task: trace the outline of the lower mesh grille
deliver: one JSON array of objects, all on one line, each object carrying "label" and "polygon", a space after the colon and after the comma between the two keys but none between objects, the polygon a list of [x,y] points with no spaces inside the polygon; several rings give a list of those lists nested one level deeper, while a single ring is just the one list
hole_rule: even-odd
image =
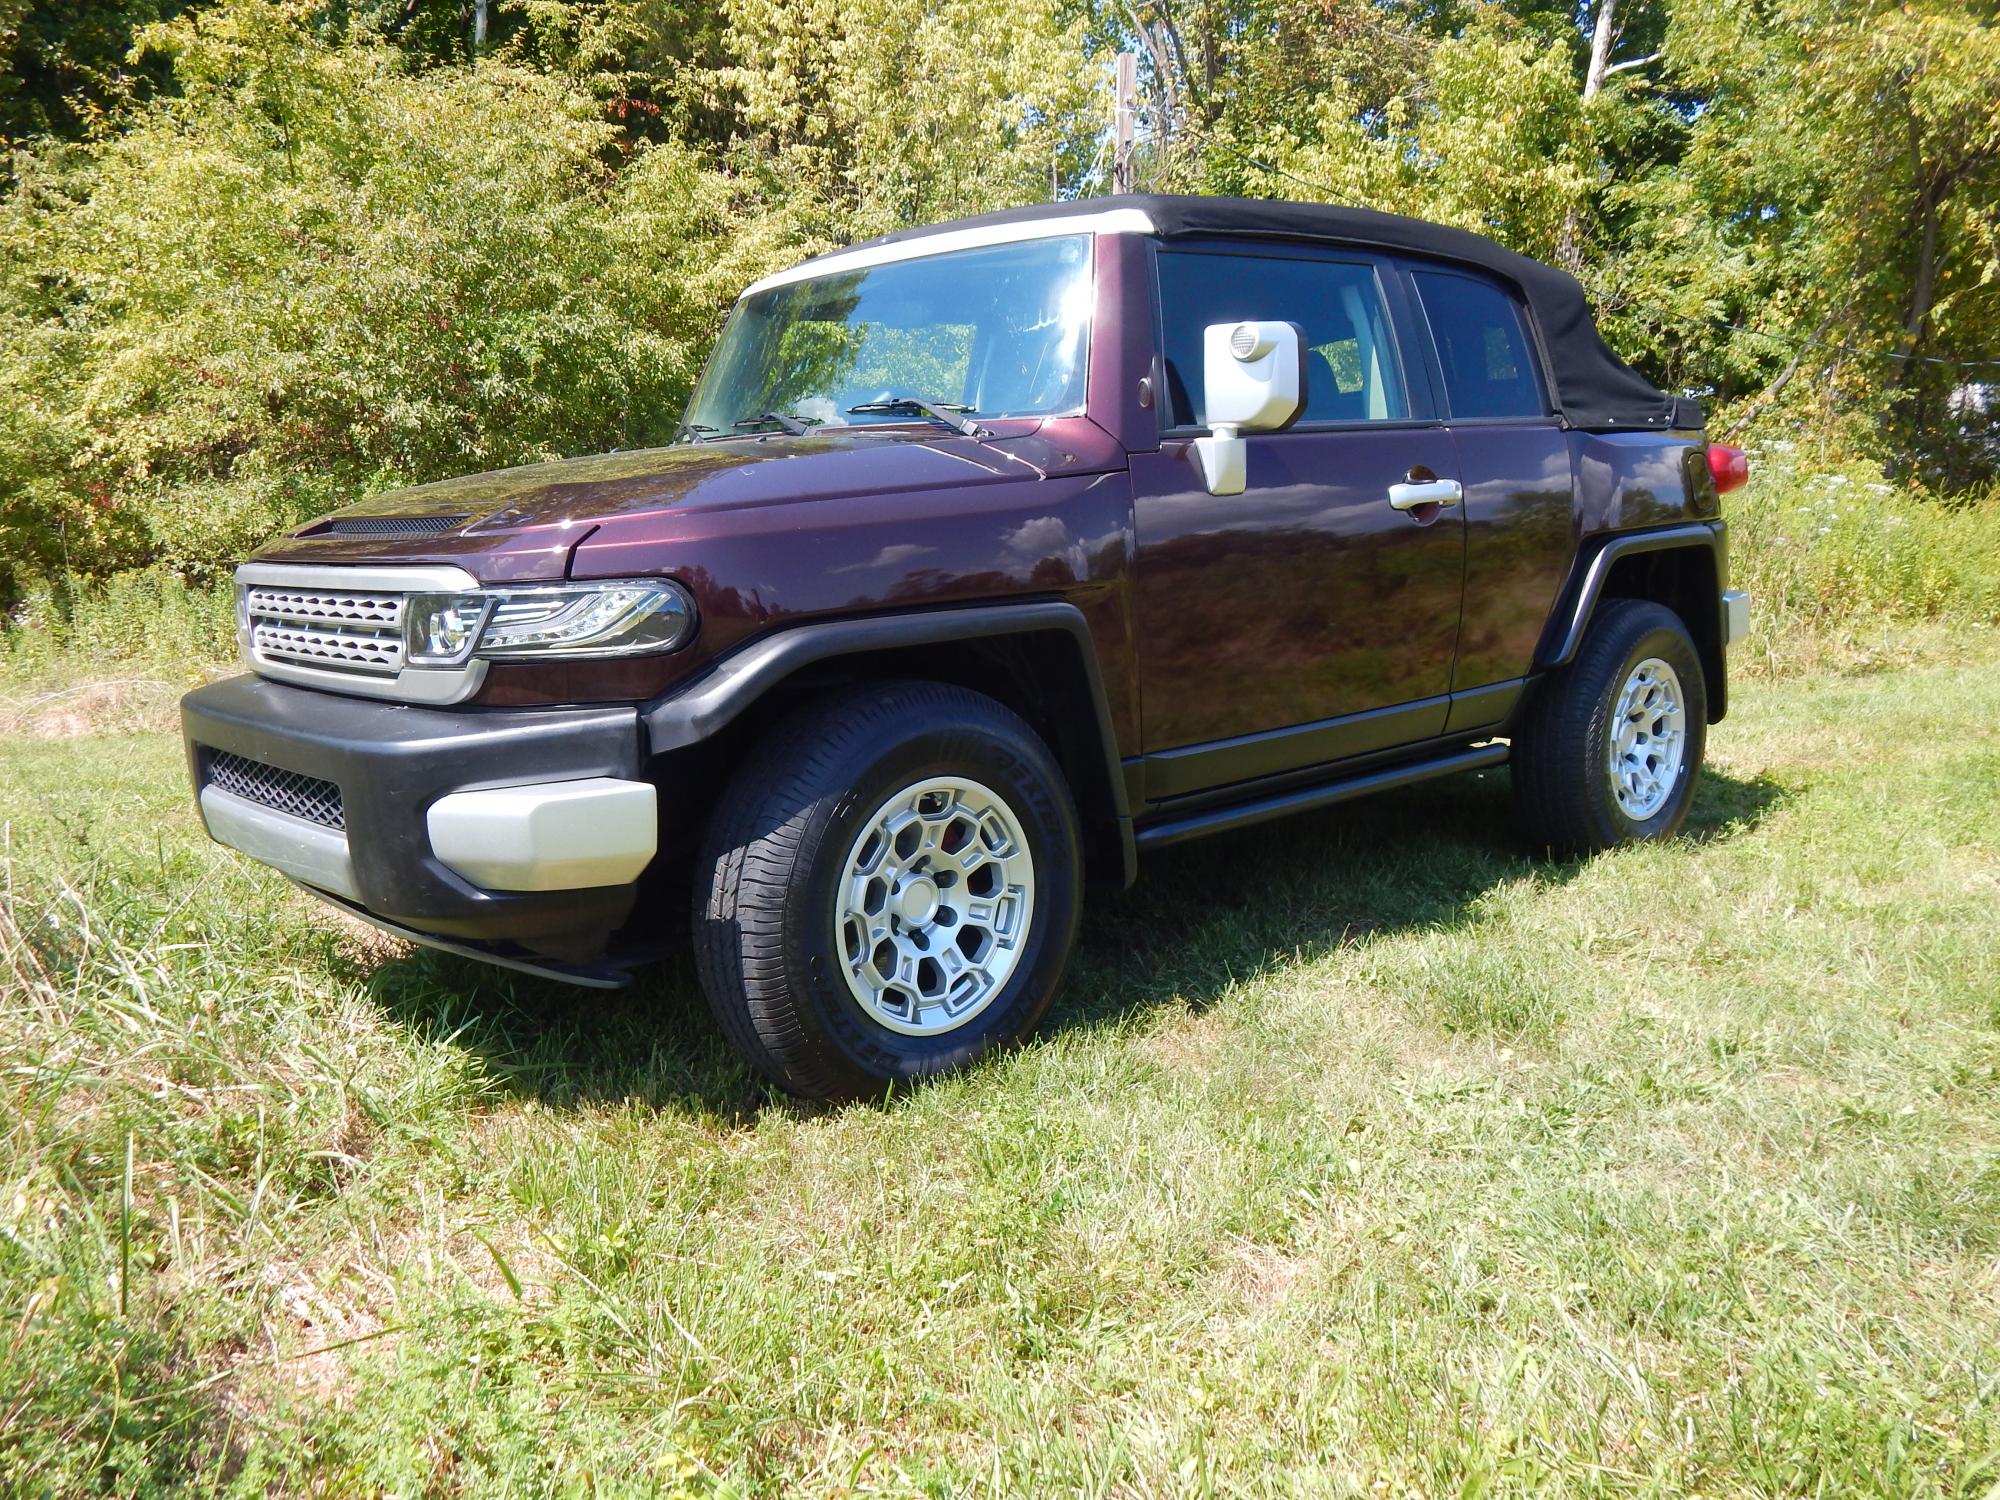
[{"label": "lower mesh grille", "polygon": [[260,763],[228,752],[215,752],[208,763],[207,784],[242,798],[328,828],[345,831],[344,810],[341,789],[333,783]]}]

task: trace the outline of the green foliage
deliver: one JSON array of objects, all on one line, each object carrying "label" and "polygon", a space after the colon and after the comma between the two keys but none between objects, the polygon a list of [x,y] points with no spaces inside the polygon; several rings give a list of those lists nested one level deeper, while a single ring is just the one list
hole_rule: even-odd
[{"label": "green foliage", "polygon": [[[0,226],[0,607],[50,578],[161,563],[199,581],[275,528],[391,484],[669,437],[695,369],[736,290],[771,265],[903,224],[1107,187],[1108,53],[1133,46],[1142,54],[1141,186],[1341,199],[1463,224],[1576,268],[1595,294],[1607,336],[1658,381],[1709,402],[1712,430],[1811,443],[1946,495],[1990,484],[2000,460],[1994,413],[1962,388],[1999,374],[2000,319],[2000,32],[1990,0],[1594,0],[1579,9],[1542,0],[1202,0],[1196,5],[898,7],[879,0],[492,0],[479,46],[475,7],[452,0],[110,0],[72,6],[0,0],[1,133],[32,141],[8,164]],[[1615,2],[1608,72],[1585,88],[1592,21]]]},{"label": "green foliage", "polygon": [[1249,138],[1251,151],[1275,170],[1238,165],[1233,170],[1245,189],[1265,196],[1290,196],[1285,187],[1302,179],[1325,185],[1328,197],[1471,228],[1543,259],[1555,259],[1564,223],[1588,183],[1590,141],[1569,58],[1496,8],[1480,8],[1462,32],[1421,50],[1421,64],[1380,99],[1366,105],[1355,86],[1343,81],[1313,98],[1298,126]]},{"label": "green foliage", "polygon": [[728,0],[734,62],[723,79],[740,97],[751,140],[770,157],[766,168],[787,191],[800,188],[837,209],[839,237],[852,239],[900,226],[1043,198],[1086,160],[1085,145],[1102,125],[1104,71],[1084,58],[1081,25],[1056,23],[1039,0],[995,0],[975,6],[914,8],[888,0]]},{"label": "green foliage", "polygon": [[28,163],[0,218],[0,235],[19,249],[0,289],[8,383],[30,399],[0,421],[0,514],[11,557],[91,569],[154,559],[196,574],[275,529],[382,486],[669,438],[721,309],[783,244],[752,232],[729,183],[672,142],[640,145],[614,171],[605,157],[616,133],[584,94],[558,80],[503,65],[413,73],[382,47],[323,43],[287,9],[249,4],[149,32],[148,45],[170,53],[183,94],[85,151],[51,152]]},{"label": "green foliage", "polygon": [[[1608,246],[1599,279],[1622,316],[1616,323],[1679,382],[1711,386],[1725,409],[1797,419],[1947,491],[1992,477],[1998,452],[1984,427],[1968,428],[1951,407],[1956,386],[2000,376],[2000,366],[1965,366],[2000,351],[2000,36],[1991,9],[1950,0],[1785,0],[1676,5],[1665,49],[1676,84],[1701,107],[1677,155],[1647,170],[1636,166],[1609,196],[1623,243]],[[1801,362],[1781,402],[1758,399],[1797,355]]]}]

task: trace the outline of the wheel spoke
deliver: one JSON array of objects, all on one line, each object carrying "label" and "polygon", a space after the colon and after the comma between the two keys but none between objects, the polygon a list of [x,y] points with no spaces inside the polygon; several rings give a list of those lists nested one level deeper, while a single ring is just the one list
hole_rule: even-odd
[{"label": "wheel spoke", "polygon": [[1633,821],[1646,822],[1667,805],[1681,781],[1687,731],[1679,679],[1672,666],[1660,658],[1646,658],[1631,670],[1618,694],[1608,724],[1607,760],[1616,802]]},{"label": "wheel spoke", "polygon": [[936,778],[913,785],[885,800],[854,838],[840,892],[834,924],[848,989],[869,1015],[891,1029],[917,1035],[935,1034],[967,1023],[1002,991],[1018,962],[1033,918],[1034,870],[1019,820],[1004,800],[984,785],[960,778]]}]

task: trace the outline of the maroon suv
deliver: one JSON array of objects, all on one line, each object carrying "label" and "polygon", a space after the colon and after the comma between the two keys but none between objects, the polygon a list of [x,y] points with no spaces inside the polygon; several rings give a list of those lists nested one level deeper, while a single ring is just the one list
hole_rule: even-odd
[{"label": "maroon suv", "polygon": [[1033,1028],[1069,963],[1085,881],[1130,882],[1140,851],[1455,771],[1508,764],[1533,843],[1569,854],[1673,834],[1685,816],[1748,602],[1727,586],[1718,490],[1741,480],[1741,455],[1703,443],[1700,408],[1657,391],[1605,348],[1574,279],[1469,233],[1362,211],[1269,202],[1141,196],[1030,208],[884,237],[759,281],[738,302],[671,446],[479,475],[375,497],[273,542],[237,574],[245,675],[198,690],[182,704],[192,771],[208,831],[359,917],[418,941],[586,984],[612,984],[676,933],[691,880],[695,955],[708,1000],[733,1043],[769,1078],[804,1095],[857,1095],[962,1063]]}]

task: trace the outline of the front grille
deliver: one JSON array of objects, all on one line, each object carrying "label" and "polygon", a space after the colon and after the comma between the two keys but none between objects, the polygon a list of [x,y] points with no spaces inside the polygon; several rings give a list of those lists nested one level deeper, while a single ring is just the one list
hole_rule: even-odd
[{"label": "front grille", "polygon": [[327,828],[345,831],[342,791],[334,783],[274,767],[227,752],[216,751],[208,762],[207,783],[221,790]]},{"label": "front grille", "polygon": [[454,528],[470,518],[466,515],[445,515],[441,516],[379,517],[348,517],[329,520],[318,530],[308,534],[347,537],[405,537],[437,535]]},{"label": "front grille", "polygon": [[258,658],[329,669],[395,675],[403,666],[403,596],[398,594],[252,586],[248,589],[245,603],[250,648]]}]

